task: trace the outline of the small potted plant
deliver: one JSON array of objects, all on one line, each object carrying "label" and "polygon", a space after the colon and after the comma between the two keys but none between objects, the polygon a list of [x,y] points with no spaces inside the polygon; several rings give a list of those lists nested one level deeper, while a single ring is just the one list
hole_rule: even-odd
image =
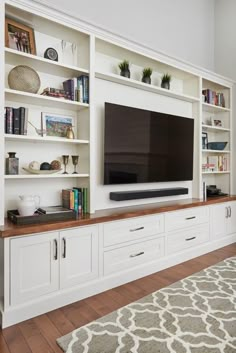
[{"label": "small potted plant", "polygon": [[144,68],[143,71],[142,82],[149,84],[151,84],[151,78],[152,72],[152,68],[151,68],[147,67],[149,68]]},{"label": "small potted plant", "polygon": [[170,87],[171,75],[167,73],[168,74],[163,74],[163,75],[161,79],[161,87],[166,89],[170,89]]},{"label": "small potted plant", "polygon": [[128,60],[126,60],[122,61],[119,65],[119,67],[121,71],[120,70],[120,75],[125,77],[130,78],[129,62]]}]

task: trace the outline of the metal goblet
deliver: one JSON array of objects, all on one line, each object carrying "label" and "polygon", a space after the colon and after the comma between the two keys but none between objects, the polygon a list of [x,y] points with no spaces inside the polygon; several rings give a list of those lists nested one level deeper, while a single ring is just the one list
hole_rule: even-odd
[{"label": "metal goblet", "polygon": [[74,172],[71,174],[78,174],[78,172],[76,170],[76,166],[78,165],[79,157],[78,155],[73,155],[71,156],[72,158],[72,162],[74,166]]},{"label": "metal goblet", "polygon": [[63,162],[64,166],[64,170],[63,174],[68,174],[68,172],[66,170],[66,166],[68,165],[69,159],[69,155],[62,155]]}]

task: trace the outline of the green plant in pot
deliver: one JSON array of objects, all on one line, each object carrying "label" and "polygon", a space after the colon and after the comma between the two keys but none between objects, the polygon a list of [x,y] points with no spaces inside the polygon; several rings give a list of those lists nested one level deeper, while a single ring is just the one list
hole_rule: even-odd
[{"label": "green plant in pot", "polygon": [[129,61],[127,60],[122,61],[119,65],[118,65],[121,71],[120,70],[120,75],[125,77],[130,78],[130,76]]},{"label": "green plant in pot", "polygon": [[151,80],[152,70],[153,72],[152,68],[147,67],[149,68],[144,68],[143,71],[142,82],[149,84],[151,84]]},{"label": "green plant in pot", "polygon": [[171,75],[167,73],[168,74],[163,74],[163,75],[161,79],[161,87],[166,89],[170,89],[170,87]]}]

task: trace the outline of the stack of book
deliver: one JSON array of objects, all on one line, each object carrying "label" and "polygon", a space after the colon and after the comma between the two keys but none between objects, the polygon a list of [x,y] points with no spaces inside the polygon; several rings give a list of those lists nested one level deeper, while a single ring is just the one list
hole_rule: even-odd
[{"label": "stack of book", "polygon": [[203,164],[202,166],[202,170],[203,172],[207,172],[212,171],[212,172],[225,171],[229,171],[229,159],[223,155],[216,155],[214,156],[208,156],[207,159],[207,163]]},{"label": "stack of book", "polygon": [[89,77],[85,75],[81,75],[81,76],[70,79],[67,80],[63,82],[63,86],[65,91],[69,93],[68,94],[71,100],[76,101],[83,103],[89,103]]},{"label": "stack of book", "polygon": [[224,94],[222,93],[215,93],[217,92],[209,89],[205,89],[201,91],[203,92],[202,93],[205,97],[205,102],[211,104],[223,107],[225,107],[225,101]]},{"label": "stack of book", "polygon": [[77,188],[75,187],[71,189],[63,189],[62,192],[62,206],[65,208],[70,209],[75,211],[79,214],[84,214],[88,212],[88,189],[86,188]]},{"label": "stack of book", "polygon": [[50,87],[46,87],[41,94],[42,95],[52,97],[66,99],[71,99],[69,92],[68,92],[63,89],[58,89]]},{"label": "stack of book", "polygon": [[26,135],[27,135],[27,109],[24,107],[15,108],[11,107],[5,107],[4,112],[5,133],[7,134]]}]

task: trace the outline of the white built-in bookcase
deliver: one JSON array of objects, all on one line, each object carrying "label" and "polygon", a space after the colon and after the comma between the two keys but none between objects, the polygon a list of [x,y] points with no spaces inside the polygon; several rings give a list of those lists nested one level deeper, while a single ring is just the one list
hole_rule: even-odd
[{"label": "white built-in bookcase", "polygon": [[[61,196],[61,189],[76,186],[89,188],[89,202],[90,212],[100,209],[144,203],[141,199],[117,204],[109,200],[109,191],[149,189],[178,186],[185,186],[189,188],[189,197],[202,198],[202,182],[205,181],[209,184],[217,184],[225,192],[230,193],[232,189],[232,175],[231,171],[232,159],[232,81],[212,73],[155,52],[149,49],[104,32],[56,12],[52,15],[51,10],[27,0],[21,1],[7,0],[5,5],[1,2],[1,20],[0,63],[2,67],[5,62],[5,83],[0,79],[0,95],[2,123],[0,129],[0,224],[3,224],[6,210],[15,208],[19,194],[40,194],[42,206],[60,204]],[[111,102],[166,113],[194,118],[194,174],[193,181],[173,183],[161,183],[103,186],[103,142],[104,120],[104,102]],[[85,74],[90,76],[90,103],[86,104],[12,90],[8,86],[7,77],[10,70],[20,64],[28,65],[37,71],[41,80],[41,87],[39,93],[47,86],[61,88],[64,80]],[[51,112],[74,117],[74,128],[77,138],[73,140],[38,137],[33,127],[28,126],[28,136],[4,135],[4,106],[18,107],[23,106],[27,108],[29,113],[28,119],[39,128],[41,112]],[[4,29],[4,14],[35,29],[37,56],[2,47]],[[26,174],[22,168],[33,160],[50,162],[55,159],[60,159],[63,154],[79,154],[79,175],[68,174],[40,175]],[[202,131],[208,131],[208,141],[227,141],[228,145],[223,154],[229,159],[229,168],[226,172],[210,173],[202,173],[202,164],[211,152],[202,150]],[[60,56],[58,63],[43,58],[43,48],[57,45],[62,39],[67,42],[76,44],[76,50],[70,57],[67,52]],[[225,94],[226,108],[207,104],[202,101],[202,91],[205,87]],[[5,176],[4,167],[7,152],[16,152],[20,160],[20,174],[16,176]],[[130,60],[131,68],[131,78],[120,77],[118,65],[124,59]],[[152,67],[153,71],[151,86],[141,82],[143,67]],[[160,87],[162,73],[172,74],[171,89],[167,90]],[[208,126],[211,117],[216,117],[223,121],[223,127]],[[174,198],[144,200],[145,203],[169,200]],[[69,173],[74,171],[70,157]]]}]

